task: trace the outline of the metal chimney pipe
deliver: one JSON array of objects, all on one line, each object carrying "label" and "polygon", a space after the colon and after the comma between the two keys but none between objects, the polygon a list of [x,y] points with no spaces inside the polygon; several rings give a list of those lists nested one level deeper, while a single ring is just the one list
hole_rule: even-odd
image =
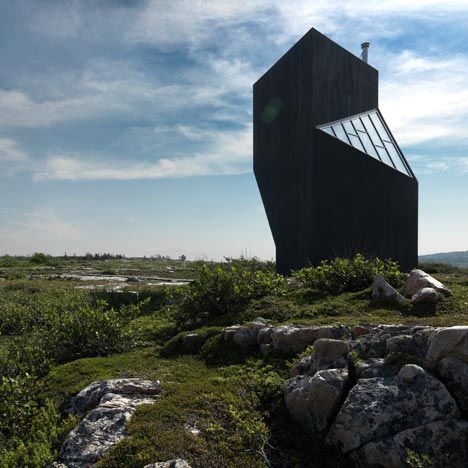
[{"label": "metal chimney pipe", "polygon": [[370,44],[369,42],[365,42],[361,44],[362,53],[361,51],[361,58],[364,62],[368,63],[368,51]]}]

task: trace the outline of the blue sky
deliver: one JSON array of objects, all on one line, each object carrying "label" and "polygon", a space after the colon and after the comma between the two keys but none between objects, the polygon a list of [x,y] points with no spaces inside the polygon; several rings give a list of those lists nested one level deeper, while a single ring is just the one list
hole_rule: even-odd
[{"label": "blue sky", "polygon": [[380,71],[380,108],[420,181],[420,253],[468,249],[468,7],[466,0],[443,1],[425,0],[416,1],[253,0],[249,2],[198,0],[18,0],[0,3],[0,254],[26,254],[41,250],[53,254],[112,251],[129,255],[167,254],[175,256],[185,253],[190,258],[219,258],[244,254],[273,259],[274,246],[252,171],[252,83],[312,26],[358,55],[361,41],[371,41],[370,63]]}]

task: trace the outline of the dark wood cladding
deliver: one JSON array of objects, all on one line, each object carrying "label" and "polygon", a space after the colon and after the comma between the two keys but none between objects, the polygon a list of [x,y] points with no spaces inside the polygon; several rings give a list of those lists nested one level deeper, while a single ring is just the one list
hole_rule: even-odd
[{"label": "dark wood cladding", "polygon": [[254,170],[276,246],[277,270],[283,273],[339,255],[349,256],[359,251],[371,256],[391,257],[399,261],[403,268],[408,269],[417,264],[417,181],[398,172],[345,144],[315,129],[317,125],[378,108],[378,72],[373,68],[317,31],[312,29],[254,84]]}]

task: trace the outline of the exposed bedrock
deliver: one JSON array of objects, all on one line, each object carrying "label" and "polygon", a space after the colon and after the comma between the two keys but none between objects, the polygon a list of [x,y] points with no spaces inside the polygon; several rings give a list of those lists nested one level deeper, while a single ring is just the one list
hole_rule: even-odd
[{"label": "exposed bedrock", "polygon": [[161,389],[160,382],[137,379],[116,379],[110,380],[93,382],[74,397],[70,406],[70,412],[84,417],[78,425],[67,436],[60,450],[59,455],[61,461],[54,466],[65,468],[82,468],[90,466],[100,459],[107,451],[125,437],[127,424],[139,405],[153,403],[155,398],[159,396]]},{"label": "exposed bedrock", "polygon": [[313,352],[297,362],[290,371],[293,378],[286,381],[284,388],[285,401],[292,420],[300,424],[314,437],[320,436],[326,443],[352,460],[355,465],[363,467],[407,467],[409,462],[418,463],[429,460],[435,466],[468,467],[468,423],[466,419],[468,406],[468,327],[412,327],[400,325],[358,326],[360,333],[353,333],[353,338],[343,340],[329,339],[315,341]]}]

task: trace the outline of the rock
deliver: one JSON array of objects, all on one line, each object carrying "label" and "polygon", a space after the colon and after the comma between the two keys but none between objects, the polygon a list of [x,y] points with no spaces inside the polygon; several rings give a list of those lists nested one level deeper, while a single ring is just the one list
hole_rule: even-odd
[{"label": "rock", "polygon": [[291,369],[290,374],[291,378],[295,377],[299,375],[305,375],[312,376],[316,371],[314,363],[314,355],[312,354],[302,358],[299,362],[295,363]]},{"label": "rock", "polygon": [[133,277],[128,277],[126,281],[127,282],[132,283],[136,283],[140,282],[140,279],[138,277],[132,276]]},{"label": "rock", "polygon": [[261,329],[265,328],[266,322],[264,319],[259,318],[249,324],[241,326],[237,325],[226,328],[223,332],[224,337],[225,341],[232,341],[238,345],[241,348],[245,350],[255,347],[257,343],[257,338],[258,334]]},{"label": "rock", "polygon": [[377,439],[384,438],[405,430],[435,421],[459,418],[459,411],[453,398],[441,382],[418,366],[408,365],[401,369],[398,376],[360,379],[349,393],[328,433],[327,443],[339,449],[345,454]]},{"label": "rock", "polygon": [[340,326],[312,327],[293,325],[285,325],[283,326],[275,327],[271,333],[272,343],[274,349],[285,354],[294,355],[303,351],[310,345],[314,343],[317,339],[324,338],[339,338],[349,333],[348,327]]},{"label": "rock", "polygon": [[382,275],[376,274],[373,281],[372,288],[372,299],[375,301],[381,301],[387,303],[394,304],[399,306],[404,304],[408,301],[392,287],[385,279]]},{"label": "rock", "polygon": [[127,423],[139,405],[153,403],[155,398],[159,396],[161,389],[161,385],[159,381],[136,379],[118,379],[94,382],[78,393],[72,400],[69,411],[80,416],[90,411],[74,430],[69,432],[60,450],[59,455],[64,466],[68,468],[80,468],[91,465],[102,457],[104,453],[117,443],[125,436]]},{"label": "rock", "polygon": [[410,383],[415,381],[419,377],[424,377],[425,371],[421,367],[414,364],[407,364],[402,367],[398,373],[398,378],[400,383]]},{"label": "rock", "polygon": [[180,458],[172,460],[170,460],[165,462],[161,462],[145,465],[144,468],[191,468],[189,464],[184,460]]},{"label": "rock", "polygon": [[136,378],[123,378],[117,379],[101,381],[97,381],[92,383],[78,393],[72,400],[70,405],[69,412],[81,416],[99,404],[104,395],[109,394],[133,396],[158,396],[161,390],[161,385],[159,381],[153,381]]},{"label": "rock", "polygon": [[468,326],[456,326],[454,327],[442,328],[438,329],[429,337],[428,342],[429,347],[426,356],[426,364],[430,369],[436,366],[437,362],[446,357],[454,357],[468,363]]},{"label": "rock", "polygon": [[446,386],[456,401],[462,414],[466,418],[468,418],[468,364],[456,358],[445,358],[437,363],[437,372],[440,378]]},{"label": "rock", "polygon": [[153,398],[138,398],[108,393],[101,398],[98,405],[81,421],[79,425],[68,434],[60,450],[59,455],[61,459],[68,468],[81,468],[90,465],[98,460],[112,447],[125,437],[127,424],[139,405],[153,403]]},{"label": "rock", "polygon": [[413,269],[409,274],[403,287],[403,294],[408,297],[412,297],[423,288],[432,288],[442,295],[447,296],[451,296],[453,295],[452,291],[445,286],[440,282],[428,274],[423,271],[418,269]]},{"label": "rock", "polygon": [[330,419],[335,413],[345,394],[348,377],[347,370],[343,369],[320,370],[311,377],[307,376],[299,376],[286,381],[284,390],[285,394],[285,401],[291,418],[299,423],[311,433],[322,432],[327,428],[330,423]]},{"label": "rock", "polygon": [[411,300],[412,304],[419,304],[432,305],[436,304],[440,297],[440,295],[434,288],[430,287],[423,288],[413,295]]},{"label": "rock", "polygon": [[272,335],[273,327],[265,327],[261,329],[260,329],[257,336],[257,344],[261,345],[264,344],[271,344],[272,340],[271,335]]},{"label": "rock", "polygon": [[398,335],[387,339],[385,344],[386,348],[386,354],[398,352],[402,352],[410,354],[418,354],[418,345],[414,339],[413,335]]},{"label": "rock", "polygon": [[314,344],[314,354],[313,354],[315,369],[319,370],[333,367],[332,364],[341,359],[341,362],[335,367],[344,367],[348,364],[345,358],[349,350],[349,344],[345,341],[324,338],[317,339]]},{"label": "rock", "polygon": [[379,377],[389,377],[398,374],[398,369],[396,366],[386,363],[384,359],[380,358],[372,358],[365,361],[358,361],[356,368],[356,375],[358,379],[370,378]]},{"label": "rock", "polygon": [[423,464],[422,458],[418,463],[410,466],[431,466],[461,468],[468,466],[468,422],[454,419],[442,421],[437,421],[402,431],[393,436],[370,442],[358,450],[352,453],[352,458],[358,466],[381,468],[407,468],[408,450],[414,452],[416,457],[424,455],[430,459],[430,465]]},{"label": "rock", "polygon": [[361,325],[357,325],[352,328],[352,332],[354,337],[358,337],[369,334],[373,331],[372,330],[370,327],[368,327]]}]

